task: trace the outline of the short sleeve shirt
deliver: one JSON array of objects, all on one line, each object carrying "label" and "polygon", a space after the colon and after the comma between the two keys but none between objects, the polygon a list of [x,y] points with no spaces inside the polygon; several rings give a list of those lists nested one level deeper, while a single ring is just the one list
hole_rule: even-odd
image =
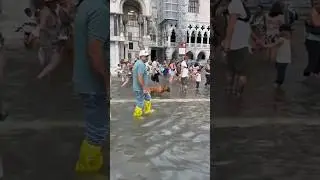
[{"label": "short sleeve shirt", "polygon": [[[245,47],[249,47],[249,40],[251,33],[250,25],[249,22],[242,22],[244,21],[237,20],[236,25],[235,23],[235,28],[233,33],[231,42],[230,49],[235,50],[240,49]],[[242,3],[242,0],[232,0],[230,3],[228,8],[229,14],[236,14],[243,18],[245,18],[247,15]]]},{"label": "short sleeve shirt", "polygon": [[139,82],[138,77],[140,74],[143,77],[145,85],[148,83],[148,75],[147,68],[145,64],[142,60],[137,60],[133,67],[133,72],[132,76],[133,78],[133,91],[141,91],[143,90]]},{"label": "short sleeve shirt", "polygon": [[[75,90],[80,93],[103,93],[106,91],[105,86],[106,83],[104,78],[99,74],[94,71],[91,64],[92,61],[89,56],[88,51],[89,44],[91,40],[98,40],[102,42],[101,48],[106,55],[109,49],[107,45],[109,34],[110,27],[108,18],[109,14],[109,8],[107,4],[104,0],[84,0],[77,9],[77,13],[75,18],[74,27],[75,31],[74,32],[74,67],[73,78]],[[108,63],[108,56],[104,56],[105,64],[109,64]]]}]

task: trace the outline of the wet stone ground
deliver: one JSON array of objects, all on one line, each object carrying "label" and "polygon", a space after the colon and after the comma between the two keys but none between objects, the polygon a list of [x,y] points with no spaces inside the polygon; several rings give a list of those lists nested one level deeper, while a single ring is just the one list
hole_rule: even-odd
[{"label": "wet stone ground", "polygon": [[227,97],[224,92],[224,66],[221,62],[216,64],[216,83],[214,91],[215,101],[215,125],[211,142],[214,148],[215,170],[215,179],[220,180],[280,180],[305,179],[316,180],[320,178],[320,170],[318,165],[320,158],[319,149],[320,145],[318,139],[320,128],[319,118],[320,100],[320,79],[313,78],[305,79],[301,76],[307,63],[307,56],[304,45],[303,32],[303,27],[297,24],[293,33],[292,48],[293,63],[288,67],[287,78],[282,90],[275,90],[273,86],[275,75],[274,64],[264,60],[263,54],[256,54],[250,59],[249,72],[249,82],[242,99],[238,99]]},{"label": "wet stone ground", "polygon": [[[80,143],[83,137],[83,121],[81,105],[76,95],[74,95],[70,81],[70,73],[65,69],[71,65],[66,64],[58,69],[57,73],[50,80],[36,81],[35,77],[39,70],[34,52],[27,52],[22,49],[9,47],[6,51],[6,55],[9,59],[7,69],[7,74],[5,103],[10,115],[5,122],[0,123],[0,154],[3,160],[4,180],[30,180],[45,179],[49,180],[94,179],[108,179],[109,162],[105,159],[106,165],[99,176],[75,176],[73,169],[78,153]],[[180,103],[176,102],[161,103],[154,103],[155,114],[142,121],[136,122],[132,118],[133,103],[112,103],[111,108],[112,115],[110,136],[111,140],[110,152],[107,148],[104,154],[111,153],[111,179],[116,180],[136,180],[144,179],[149,180],[209,179],[209,154],[210,150],[209,125],[209,102]],[[121,94],[111,93],[114,100],[119,99],[132,99],[130,86],[119,90],[115,85],[110,92],[121,92]],[[209,89],[202,88],[197,96],[194,90],[190,90],[185,98],[209,98]],[[161,98],[182,98],[177,94],[179,86],[173,85],[173,91]],[[116,78],[113,82],[117,83]]]}]

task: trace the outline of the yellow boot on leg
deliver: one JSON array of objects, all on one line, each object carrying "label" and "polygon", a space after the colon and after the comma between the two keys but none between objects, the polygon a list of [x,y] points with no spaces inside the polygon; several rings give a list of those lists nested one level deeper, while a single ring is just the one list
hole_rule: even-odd
[{"label": "yellow boot on leg", "polygon": [[79,160],[77,161],[76,168],[76,172],[84,172],[93,173],[98,172],[101,168],[103,164],[103,158],[100,146],[95,146],[88,143],[87,140],[84,140],[81,146],[80,151]]},{"label": "yellow boot on leg", "polygon": [[141,119],[143,114],[142,108],[141,108],[137,106],[136,106],[133,113],[133,117],[137,119]]},{"label": "yellow boot on leg", "polygon": [[152,107],[151,101],[145,101],[144,112],[145,115],[149,115],[155,111],[153,110]]}]

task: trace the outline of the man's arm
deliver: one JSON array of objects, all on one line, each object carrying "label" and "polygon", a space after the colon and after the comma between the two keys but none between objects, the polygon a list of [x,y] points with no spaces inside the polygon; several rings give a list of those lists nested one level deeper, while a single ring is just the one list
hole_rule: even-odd
[{"label": "man's arm", "polygon": [[317,12],[315,8],[312,9],[311,17],[311,21],[314,26],[320,26],[320,16],[318,12]]},{"label": "man's arm", "polygon": [[106,48],[104,47],[106,42],[108,41],[109,31],[109,24],[107,19],[108,15],[108,13],[107,8],[103,7],[100,8],[96,10],[95,10],[89,14],[88,21],[88,35],[89,39],[88,52],[92,65],[94,71],[98,74],[102,76],[107,84],[108,84],[109,79],[107,71],[107,60],[104,55]]},{"label": "man's arm", "polygon": [[143,76],[145,70],[143,66],[141,65],[140,64],[137,68],[138,74],[137,72],[138,76],[138,81],[142,89],[145,89],[145,84]]},{"label": "man's arm", "polygon": [[238,17],[240,17],[236,14],[230,14],[229,21],[228,19],[228,24],[226,32],[226,36],[224,44],[225,43],[226,43],[225,45],[229,46],[231,42],[233,33],[234,32],[234,28]]},{"label": "man's arm", "polygon": [[47,15],[48,15],[46,10],[44,9],[43,8],[40,12],[39,19],[40,17],[40,24],[39,22],[40,31],[45,30],[46,30],[47,27],[46,26]]}]

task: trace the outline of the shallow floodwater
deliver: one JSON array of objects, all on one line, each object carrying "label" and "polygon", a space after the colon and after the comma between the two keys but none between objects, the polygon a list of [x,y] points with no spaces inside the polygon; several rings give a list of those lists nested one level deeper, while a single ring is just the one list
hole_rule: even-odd
[{"label": "shallow floodwater", "polygon": [[166,103],[154,103],[155,113],[151,116],[139,121],[133,120],[131,115],[134,103],[120,104],[113,104],[111,110],[112,115],[111,130],[111,179],[124,179],[133,180],[137,179],[168,180],[203,180],[210,179],[210,123],[209,102],[183,103],[170,102]]}]

